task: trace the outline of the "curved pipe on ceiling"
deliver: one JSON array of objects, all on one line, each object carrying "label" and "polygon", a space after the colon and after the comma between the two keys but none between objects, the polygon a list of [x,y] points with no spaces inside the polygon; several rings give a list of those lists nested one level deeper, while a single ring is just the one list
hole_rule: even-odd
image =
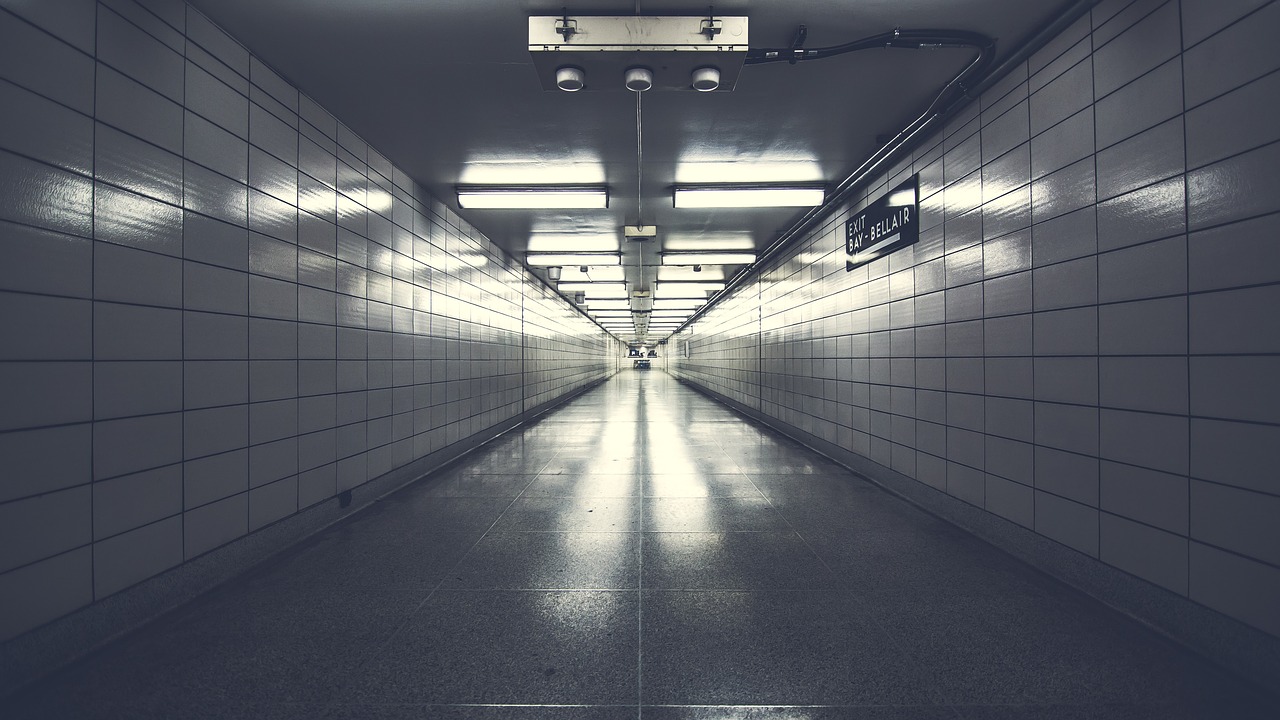
[{"label": "curved pipe on ceiling", "polygon": [[[931,30],[894,30],[836,46],[808,49],[798,47],[757,49],[749,50],[745,65],[779,62],[796,64],[800,61],[825,58],[865,49],[892,47],[911,49],[928,49],[940,47],[968,47],[978,49],[978,55],[944,86],[927,109],[872,155],[838,185],[823,204],[806,212],[758,255],[756,262],[740,270],[713,299],[694,312],[673,334],[677,334],[693,323],[744,281],[755,274],[776,254],[845,204],[853,193],[903,151],[913,146],[913,142],[925,136],[924,132],[978,96],[1087,12],[1101,0],[1071,0],[1054,18],[994,68],[990,68],[995,54],[995,42],[982,34],[965,31]],[[805,34],[803,26],[797,36],[796,45],[802,43]]]}]

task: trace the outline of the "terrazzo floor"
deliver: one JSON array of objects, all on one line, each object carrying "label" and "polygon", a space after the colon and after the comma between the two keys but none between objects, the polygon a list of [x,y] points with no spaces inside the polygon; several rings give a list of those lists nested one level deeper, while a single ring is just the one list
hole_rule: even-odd
[{"label": "terrazzo floor", "polygon": [[627,371],[534,422],[507,433],[459,462],[384,499],[216,590],[1,703],[0,718],[296,718],[675,719],[1030,718],[1280,718],[1276,702],[1121,616],[772,431],[757,425],[655,371]]}]

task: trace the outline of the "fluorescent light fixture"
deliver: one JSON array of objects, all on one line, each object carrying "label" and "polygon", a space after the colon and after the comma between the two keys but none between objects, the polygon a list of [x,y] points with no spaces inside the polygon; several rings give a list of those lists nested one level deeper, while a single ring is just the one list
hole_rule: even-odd
[{"label": "fluorescent light fixture", "polygon": [[608,191],[606,186],[590,186],[564,185],[560,186],[458,186],[456,190],[459,206],[467,209],[516,208],[521,209],[576,208],[603,209],[608,207]]},{"label": "fluorescent light fixture", "polygon": [[558,290],[563,293],[585,292],[588,300],[589,307],[593,298],[616,299],[627,299],[626,284],[622,282],[563,282],[558,284]]},{"label": "fluorescent light fixture", "polygon": [[659,282],[656,292],[656,297],[665,299],[672,298],[687,299],[692,298],[706,300],[706,293],[722,291],[726,287],[724,283],[669,282],[668,282]]},{"label": "fluorescent light fixture", "polygon": [[558,284],[558,291],[571,293],[574,292],[597,290],[605,288],[615,287],[625,290],[624,283],[620,282],[562,282]]},{"label": "fluorescent light fixture", "polygon": [[700,299],[659,299],[654,301],[653,310],[687,310],[692,311],[706,304],[706,298]]},{"label": "fluorescent light fixture", "polygon": [[728,232],[722,233],[709,232],[689,233],[681,233],[674,231],[665,236],[663,244],[665,250],[673,252],[683,251],[704,252],[753,252],[754,242],[751,236],[741,233]]},{"label": "fluorescent light fixture", "polygon": [[619,249],[619,240],[616,234],[568,234],[534,233],[529,236],[526,250],[531,253],[549,253],[558,252],[581,253],[616,253]]},{"label": "fluorescent light fixture", "polygon": [[[593,283],[606,282],[621,282],[625,280],[625,270],[621,265],[605,266],[584,266],[570,265],[563,267],[561,282],[589,282]],[[581,268],[587,267],[585,273]]]},{"label": "fluorescent light fixture", "polygon": [[612,319],[623,319],[630,320],[632,316],[630,311],[624,310],[591,310],[590,314],[595,317],[603,319],[605,318]]},{"label": "fluorescent light fixture", "polygon": [[823,185],[805,184],[783,185],[741,184],[725,184],[721,185],[701,185],[675,186],[673,193],[674,208],[739,208],[762,207],[803,207],[821,205],[825,198],[825,189]]},{"label": "fluorescent light fixture", "polygon": [[661,255],[661,263],[665,266],[723,265],[741,265],[754,263],[756,259],[755,253],[707,252],[668,253],[668,252]]},{"label": "fluorescent light fixture", "polygon": [[600,299],[589,299],[586,304],[590,312],[600,310],[630,310],[630,301],[626,299]]},{"label": "fluorescent light fixture", "polygon": [[615,266],[620,264],[620,255],[612,253],[572,254],[537,254],[531,253],[526,256],[526,265],[535,267],[558,266]]}]

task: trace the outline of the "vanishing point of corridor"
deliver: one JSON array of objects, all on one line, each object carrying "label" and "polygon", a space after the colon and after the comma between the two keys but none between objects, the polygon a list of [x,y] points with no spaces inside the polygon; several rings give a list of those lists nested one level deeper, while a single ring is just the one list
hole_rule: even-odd
[{"label": "vanishing point of corridor", "polygon": [[315,536],[256,570],[11,698],[4,718],[693,718],[1275,718],[1270,702],[1191,655],[1025,565],[655,371],[624,372],[573,401]]}]

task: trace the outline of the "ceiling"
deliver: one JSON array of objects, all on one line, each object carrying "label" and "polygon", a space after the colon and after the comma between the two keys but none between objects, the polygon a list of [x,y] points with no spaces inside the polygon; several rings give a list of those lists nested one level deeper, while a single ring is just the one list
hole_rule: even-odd
[{"label": "ceiling", "polygon": [[[908,50],[876,49],[813,61],[745,66],[732,92],[650,91],[641,95],[642,167],[637,164],[637,96],[621,87],[572,93],[541,89],[528,48],[529,15],[579,15],[702,15],[709,8],[704,2],[511,0],[192,0],[193,4],[508,252],[523,262],[531,244],[564,242],[555,236],[612,236],[622,251],[622,269],[590,271],[593,280],[624,275],[630,290],[652,290],[656,280],[728,278],[743,267],[660,268],[659,252],[708,248],[762,250],[801,215],[805,208],[673,209],[673,184],[732,182],[840,182],[877,148],[876,136],[895,133],[922,112],[938,91],[975,55],[967,49]],[[715,14],[748,16],[750,47],[787,47],[801,24],[808,26],[807,48],[835,45],[900,27],[977,31],[997,40],[997,56],[1007,54],[1053,17],[1057,4],[1015,0],[723,0],[715,5]],[[610,195],[608,210],[460,209],[454,186],[492,184],[606,184]],[[623,242],[620,228],[640,224],[657,225],[655,242]],[[564,282],[579,274],[575,267],[565,269]]]}]

